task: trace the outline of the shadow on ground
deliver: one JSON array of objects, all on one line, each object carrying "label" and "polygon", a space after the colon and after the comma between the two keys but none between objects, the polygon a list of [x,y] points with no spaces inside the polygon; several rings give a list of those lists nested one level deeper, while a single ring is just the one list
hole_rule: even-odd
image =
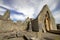
[{"label": "shadow on ground", "polygon": [[55,40],[47,37],[46,37],[43,39],[48,40]]}]

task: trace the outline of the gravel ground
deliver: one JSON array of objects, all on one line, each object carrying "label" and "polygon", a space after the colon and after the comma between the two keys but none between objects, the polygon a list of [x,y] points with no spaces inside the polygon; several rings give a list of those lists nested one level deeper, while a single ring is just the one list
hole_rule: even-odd
[{"label": "gravel ground", "polygon": [[42,40],[60,40],[60,35],[49,33],[43,33],[42,36]]},{"label": "gravel ground", "polygon": [[[20,35],[18,38],[15,33],[13,33],[10,35],[10,33],[0,33],[0,40],[25,40],[21,37],[23,35],[17,34]],[[39,40],[60,40],[60,35],[49,33],[42,33],[41,39]],[[11,36],[11,38],[9,38],[5,35],[7,35]],[[36,40],[38,40],[37,38]],[[29,33],[28,32],[28,34],[29,34]]]}]

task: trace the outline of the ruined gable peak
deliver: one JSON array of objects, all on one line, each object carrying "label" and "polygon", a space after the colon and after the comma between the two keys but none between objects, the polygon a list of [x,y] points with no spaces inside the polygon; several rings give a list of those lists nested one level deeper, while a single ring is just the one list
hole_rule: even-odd
[{"label": "ruined gable peak", "polygon": [[7,11],[4,13],[3,18],[4,20],[8,20],[10,17],[10,12],[7,8]]},{"label": "ruined gable peak", "polygon": [[50,10],[47,4],[45,4],[42,8],[40,12],[39,13],[36,18],[38,18],[42,12],[46,11],[50,11]]}]

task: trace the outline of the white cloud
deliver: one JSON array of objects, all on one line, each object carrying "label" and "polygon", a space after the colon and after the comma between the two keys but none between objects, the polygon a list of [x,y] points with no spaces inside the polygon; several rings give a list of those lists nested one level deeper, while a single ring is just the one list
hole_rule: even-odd
[{"label": "white cloud", "polygon": [[56,11],[55,11],[53,15],[55,19],[56,23],[60,23],[60,10]]},{"label": "white cloud", "polygon": [[51,11],[53,11],[56,7],[58,3],[59,0],[45,0],[41,2],[40,1],[40,5],[39,7],[41,10],[40,6],[41,8],[43,4],[43,7],[46,3],[48,5]]},{"label": "white cloud", "polygon": [[[4,4],[8,2],[6,2],[2,3],[7,6],[8,6],[11,5],[9,6],[20,12],[22,10],[28,9],[29,11],[31,7],[32,11],[33,12],[29,14],[33,15],[31,14],[36,13],[37,10],[39,12],[41,8],[40,9],[40,5],[42,8],[42,5],[47,4],[48,4],[50,7],[52,3],[53,5],[52,4],[53,8],[52,6],[51,9],[56,7],[55,6],[54,4],[57,3],[55,1],[57,0],[11,0],[11,2],[12,3],[6,4]],[[27,10],[26,13],[27,14],[28,14]],[[7,7],[7,8],[8,8],[9,7]],[[24,8],[25,9],[23,9],[23,8]],[[34,10],[33,11],[33,9],[34,9]],[[9,0],[9,1],[10,1],[10,0]]]},{"label": "white cloud", "polygon": [[47,3],[51,11],[53,11],[56,7],[58,3],[58,0],[49,0]]},{"label": "white cloud", "polygon": [[3,2],[4,1],[0,0],[0,4],[3,4]]},{"label": "white cloud", "polygon": [[[27,17],[31,17],[29,18],[33,17],[33,13],[34,14],[36,9],[37,9],[40,4],[41,0],[24,0],[26,1],[22,0],[20,0],[16,1],[18,0],[13,0],[13,4],[12,5],[14,9],[15,7],[15,10],[19,12],[23,12],[26,16]],[[19,3],[16,3],[17,2]]]},{"label": "white cloud", "polygon": [[32,18],[33,16],[31,15],[35,12],[33,12],[34,10],[35,9],[30,7],[28,8],[21,8],[16,11],[20,10],[20,12],[24,13],[25,16],[28,17]]},{"label": "white cloud", "polygon": [[11,9],[10,7],[5,4],[4,4],[3,0],[0,0],[0,6],[2,6],[6,8]]},{"label": "white cloud", "polygon": [[15,15],[11,15],[10,17],[13,21],[15,19],[18,20],[25,20],[25,17],[21,15],[19,15],[13,14]]},{"label": "white cloud", "polygon": [[5,11],[5,9],[0,8],[0,11]]},{"label": "white cloud", "polygon": [[[0,0],[0,6],[3,6],[9,9],[12,9],[22,13],[21,12],[24,13],[24,15],[26,15],[27,18],[29,16],[30,18],[33,17],[33,14],[34,14],[34,17],[36,17],[41,10],[42,8],[45,4],[48,4],[48,5],[53,14],[54,13],[54,15],[59,15],[55,13],[59,13],[59,11],[56,12],[53,12],[53,11],[56,7],[57,6],[59,0],[7,0],[7,3],[9,1],[9,4],[7,4],[3,0]],[[11,17],[12,19],[16,18],[17,20],[22,19],[22,17],[25,18],[23,16],[20,15],[20,16],[19,15],[14,15],[13,17]],[[60,20],[60,19],[57,20],[57,18],[60,18],[58,16],[54,16],[56,20],[56,22],[58,22],[58,20]],[[17,19],[16,17],[18,17]],[[17,16],[15,17],[15,16]],[[20,18],[21,17],[21,18]]]},{"label": "white cloud", "polygon": [[4,15],[5,12],[4,11],[0,11],[0,15]]},{"label": "white cloud", "polygon": [[0,9],[0,15],[3,15],[4,14],[6,10],[1,8]]}]

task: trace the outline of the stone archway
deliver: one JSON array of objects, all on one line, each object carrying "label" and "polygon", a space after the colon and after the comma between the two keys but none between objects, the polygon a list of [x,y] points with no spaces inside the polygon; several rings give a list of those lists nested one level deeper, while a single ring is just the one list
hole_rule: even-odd
[{"label": "stone archway", "polygon": [[49,31],[50,29],[50,18],[48,12],[45,16],[45,18],[44,22],[46,31]]}]

